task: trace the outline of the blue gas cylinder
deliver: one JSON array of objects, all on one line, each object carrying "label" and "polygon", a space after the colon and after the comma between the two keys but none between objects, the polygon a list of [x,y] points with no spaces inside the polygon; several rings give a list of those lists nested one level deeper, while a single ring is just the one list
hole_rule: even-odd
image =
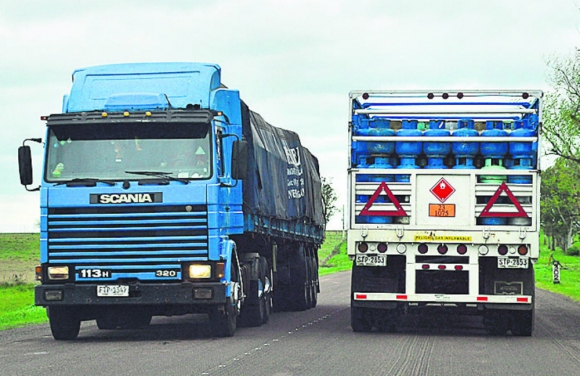
[{"label": "blue gas cylinder", "polygon": [[[396,152],[399,157],[399,162],[398,169],[417,169],[421,168],[416,164],[416,158],[421,154],[423,146],[422,142],[418,141],[396,141],[395,148]],[[403,120],[401,129],[396,132],[396,137],[414,137],[421,136],[424,134],[417,128],[418,122],[415,120]],[[399,182],[406,182],[410,181],[410,175],[406,174],[404,175],[396,175],[395,179]]]},{"label": "blue gas cylinder", "polygon": [[[472,162],[479,151],[479,142],[453,142],[451,147],[456,159],[454,169],[476,169]],[[458,129],[453,132],[452,136],[457,137],[479,137],[479,132],[473,128],[475,128],[475,122],[471,119],[460,119],[457,125]]]},{"label": "blue gas cylinder", "polygon": [[[508,151],[508,142],[481,142],[480,149],[480,153],[483,155],[484,159],[493,158],[504,159]],[[504,128],[503,122],[499,121],[486,121],[486,128],[481,134],[482,137],[507,137],[507,132]]]},{"label": "blue gas cylinder", "polygon": [[[509,151],[512,157],[508,168],[516,170],[530,170],[534,168],[535,160],[534,161],[535,151],[533,142],[510,142],[509,147]],[[533,114],[532,116],[523,120],[519,120],[515,122],[514,130],[510,133],[510,137],[533,137],[537,135],[537,115]],[[533,181],[531,176],[515,176],[508,176],[508,180],[510,183],[523,184],[529,184]]]},{"label": "blue gas cylinder", "polygon": [[[423,144],[423,152],[426,156],[428,161],[425,167],[427,169],[448,168],[443,163],[446,155],[450,153],[451,149],[451,142],[429,142],[425,141]],[[444,121],[440,120],[431,120],[429,123],[429,129],[424,132],[424,137],[445,137],[450,136],[450,131],[446,129]]]},{"label": "blue gas cylinder", "polygon": [[[375,119],[371,123],[370,121],[368,131],[366,135],[371,136],[378,136],[376,137],[385,136],[392,136],[396,135],[394,130],[390,128],[390,121],[385,119]],[[367,150],[372,154],[391,155],[394,151],[394,142],[390,141],[369,141],[367,144]]]}]

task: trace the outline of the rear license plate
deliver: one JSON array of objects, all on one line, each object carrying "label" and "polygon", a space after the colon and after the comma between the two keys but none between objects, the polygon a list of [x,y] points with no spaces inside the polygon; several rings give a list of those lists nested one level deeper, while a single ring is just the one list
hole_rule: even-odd
[{"label": "rear license plate", "polygon": [[367,255],[357,254],[356,257],[356,265],[359,266],[386,266],[386,255]]},{"label": "rear license plate", "polygon": [[125,285],[97,285],[97,297],[129,297],[129,286]]},{"label": "rear license plate", "polygon": [[502,257],[498,257],[498,268],[518,268],[527,269],[528,267],[528,259],[526,258],[514,258]]}]

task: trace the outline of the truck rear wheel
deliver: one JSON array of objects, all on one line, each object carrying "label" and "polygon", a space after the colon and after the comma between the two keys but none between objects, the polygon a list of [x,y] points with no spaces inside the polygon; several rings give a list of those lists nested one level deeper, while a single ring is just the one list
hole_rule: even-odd
[{"label": "truck rear wheel", "polygon": [[311,272],[311,279],[310,283],[311,293],[311,308],[315,308],[317,304],[318,284],[318,266],[317,261],[315,256],[311,256],[310,258]]},{"label": "truck rear wheel", "polygon": [[240,318],[240,322],[241,326],[246,327],[258,327],[263,323],[265,314],[265,301],[263,296],[258,297],[259,289],[259,284],[262,284],[258,281],[250,281],[250,290],[249,295],[245,299],[245,303],[241,310]]},{"label": "truck rear wheel", "polygon": [[47,310],[52,334],[55,340],[73,340],[77,338],[80,330],[81,321],[75,313],[74,314],[73,308],[67,307],[48,307]]}]

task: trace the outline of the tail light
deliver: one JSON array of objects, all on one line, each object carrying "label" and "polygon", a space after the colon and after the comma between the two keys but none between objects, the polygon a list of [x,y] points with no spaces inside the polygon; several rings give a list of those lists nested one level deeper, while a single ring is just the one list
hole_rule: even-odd
[{"label": "tail light", "polygon": [[467,251],[467,246],[463,244],[461,244],[457,246],[457,252],[462,255],[466,253]]},{"label": "tail light", "polygon": [[528,249],[526,245],[520,245],[518,248],[518,254],[523,256],[527,254],[528,253]]},{"label": "tail light", "polygon": [[385,253],[387,251],[388,247],[386,243],[379,243],[377,247],[378,252],[383,253]]},{"label": "tail light", "polygon": [[418,246],[418,252],[422,254],[424,254],[428,252],[428,248],[427,244],[423,243]]},{"label": "tail light", "polygon": [[446,254],[448,250],[448,247],[446,245],[442,244],[437,247],[437,251],[441,254]]},{"label": "tail light", "polygon": [[368,251],[368,244],[366,242],[362,242],[358,244],[358,248],[359,252],[364,253]]},{"label": "tail light", "polygon": [[498,253],[501,255],[506,255],[508,252],[508,247],[505,245],[500,245],[498,248]]}]

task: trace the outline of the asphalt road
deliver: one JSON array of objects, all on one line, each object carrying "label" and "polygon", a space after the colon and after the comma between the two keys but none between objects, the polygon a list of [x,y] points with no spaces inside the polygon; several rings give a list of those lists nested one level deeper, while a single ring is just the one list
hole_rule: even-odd
[{"label": "asphalt road", "polygon": [[430,315],[405,319],[398,333],[353,333],[350,327],[349,294],[350,272],[322,277],[318,306],[310,311],[274,313],[268,324],[259,328],[240,328],[233,338],[211,338],[205,316],[193,315],[170,318],[154,318],[150,327],[140,330],[99,331],[94,322],[83,322],[78,341],[53,341],[48,324],[0,332],[0,375],[220,375],[511,375],[580,375],[580,305],[566,298],[543,291],[537,291],[536,329],[533,337],[487,337],[479,317]]}]

